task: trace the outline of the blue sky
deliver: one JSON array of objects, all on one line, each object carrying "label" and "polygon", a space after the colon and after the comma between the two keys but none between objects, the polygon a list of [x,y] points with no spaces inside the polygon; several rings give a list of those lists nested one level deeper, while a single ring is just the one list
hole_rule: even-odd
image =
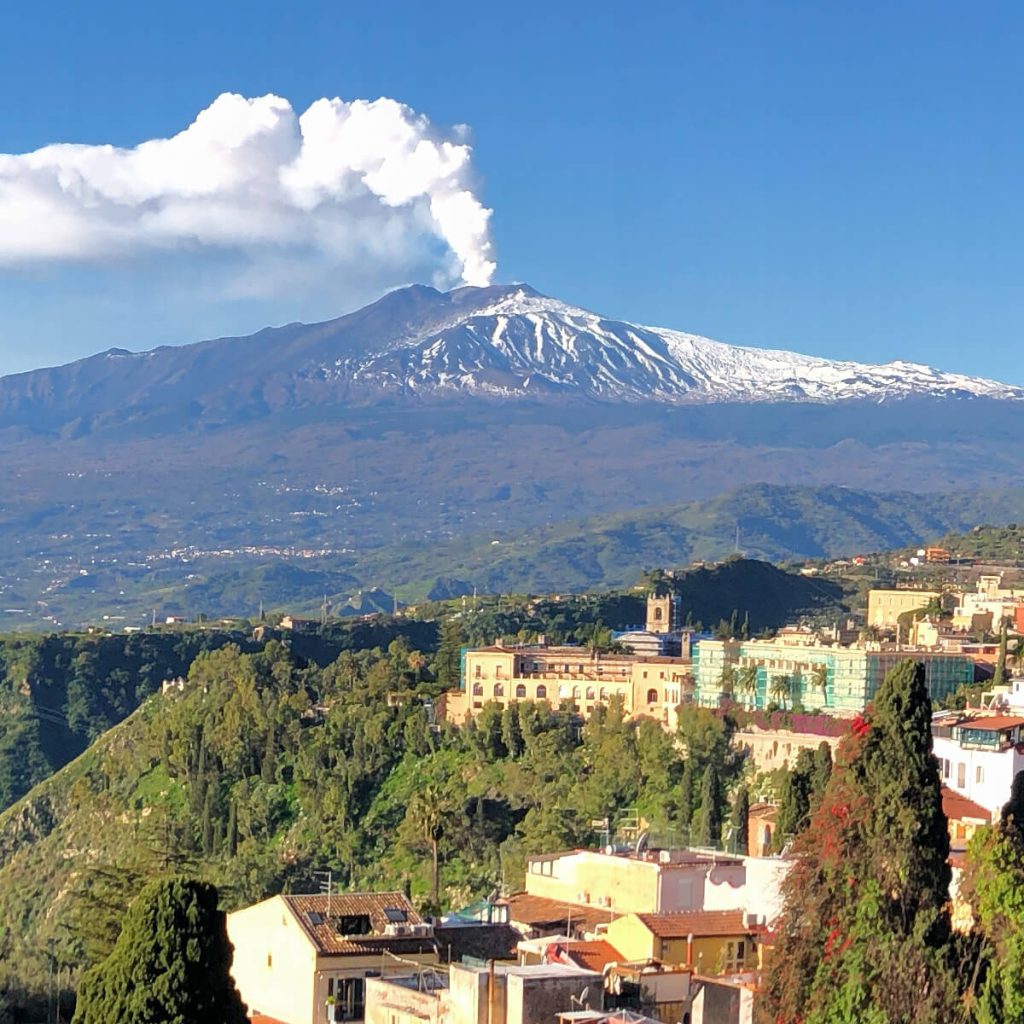
[{"label": "blue sky", "polygon": [[[474,182],[491,218],[499,281],[524,280],[550,294],[616,316],[701,333],[723,340],[870,361],[904,358],[1021,383],[1022,246],[1022,8],[1008,4],[900,3],[521,3],[517,5],[277,2],[140,4],[95,2],[8,6],[0,46],[0,153],[21,154],[55,141],[128,146],[176,134],[222,92],[285,97],[299,113],[320,97],[400,99],[443,129],[463,122],[471,127]],[[58,260],[0,265],[0,373],[71,359],[112,345],[139,348],[343,313],[388,278],[317,264],[315,282],[264,294],[211,288],[223,255],[170,246],[157,253],[77,263]],[[426,273],[441,254],[426,247],[411,263]]]}]

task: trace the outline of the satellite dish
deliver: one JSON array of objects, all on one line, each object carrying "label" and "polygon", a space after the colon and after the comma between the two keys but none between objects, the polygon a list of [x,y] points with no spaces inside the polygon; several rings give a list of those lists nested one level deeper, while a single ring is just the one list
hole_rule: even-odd
[{"label": "satellite dish", "polygon": [[582,990],[580,996],[580,1002],[586,1004],[589,996],[589,985]]},{"label": "satellite dish", "polygon": [[649,844],[649,833],[646,831],[641,833],[636,842],[635,849],[635,855],[639,856],[646,852]]}]

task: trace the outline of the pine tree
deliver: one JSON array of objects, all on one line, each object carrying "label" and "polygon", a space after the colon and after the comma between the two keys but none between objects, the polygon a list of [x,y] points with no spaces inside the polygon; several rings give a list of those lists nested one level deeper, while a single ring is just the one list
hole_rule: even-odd
[{"label": "pine tree", "polygon": [[872,1024],[945,1024],[955,1016],[956,986],[950,966],[950,929],[947,906],[950,879],[948,830],[942,810],[939,779],[931,748],[931,707],[922,666],[903,661],[888,674],[868,715],[854,720],[852,734],[844,739],[822,800],[810,825],[795,843],[796,862],[784,886],[784,911],[764,979],[764,999],[758,1011],[761,1020],[777,1024],[866,1021]]},{"label": "pine tree", "polygon": [[85,974],[79,990],[74,1024],[247,1024],[247,1014],[230,973],[232,954],[223,913],[217,909],[218,891],[210,884],[178,878],[152,882],[143,889],[126,915],[123,930],[109,958]]}]

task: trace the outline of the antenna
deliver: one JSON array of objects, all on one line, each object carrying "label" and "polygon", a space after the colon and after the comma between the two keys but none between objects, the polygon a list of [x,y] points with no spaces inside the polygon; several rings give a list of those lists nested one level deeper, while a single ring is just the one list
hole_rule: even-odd
[{"label": "antenna", "polygon": [[329,920],[331,916],[331,899],[333,887],[333,874],[330,869],[325,871],[317,871],[313,873],[313,877],[318,880],[319,884],[320,892],[327,894],[327,904],[326,915]]}]

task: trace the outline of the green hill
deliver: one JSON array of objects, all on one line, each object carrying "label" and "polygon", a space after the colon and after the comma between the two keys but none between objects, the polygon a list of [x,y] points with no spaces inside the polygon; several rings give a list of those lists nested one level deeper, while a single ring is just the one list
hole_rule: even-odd
[{"label": "green hill", "polygon": [[[87,750],[0,815],[0,1004],[37,1005],[45,998],[49,948],[73,987],[81,970],[111,948],[125,908],[142,882],[170,871],[183,871],[218,884],[228,909],[285,889],[308,889],[314,871],[329,867],[342,888],[409,886],[420,904],[433,904],[430,849],[423,839],[427,821],[440,843],[439,903],[459,907],[495,886],[522,878],[525,854],[593,842],[590,820],[634,805],[662,831],[690,820],[679,804],[683,763],[674,739],[655,722],[624,723],[615,709],[592,719],[579,735],[569,716],[524,702],[504,715],[491,706],[473,730],[432,729],[429,715],[437,685],[417,682],[421,664],[402,641],[393,642],[387,651],[345,652],[325,668],[300,661],[278,642],[250,655],[231,645],[197,656],[184,692],[151,696],[123,722],[102,736]],[[727,784],[738,771],[722,722],[693,708],[690,725],[695,779],[713,759]]]}]

